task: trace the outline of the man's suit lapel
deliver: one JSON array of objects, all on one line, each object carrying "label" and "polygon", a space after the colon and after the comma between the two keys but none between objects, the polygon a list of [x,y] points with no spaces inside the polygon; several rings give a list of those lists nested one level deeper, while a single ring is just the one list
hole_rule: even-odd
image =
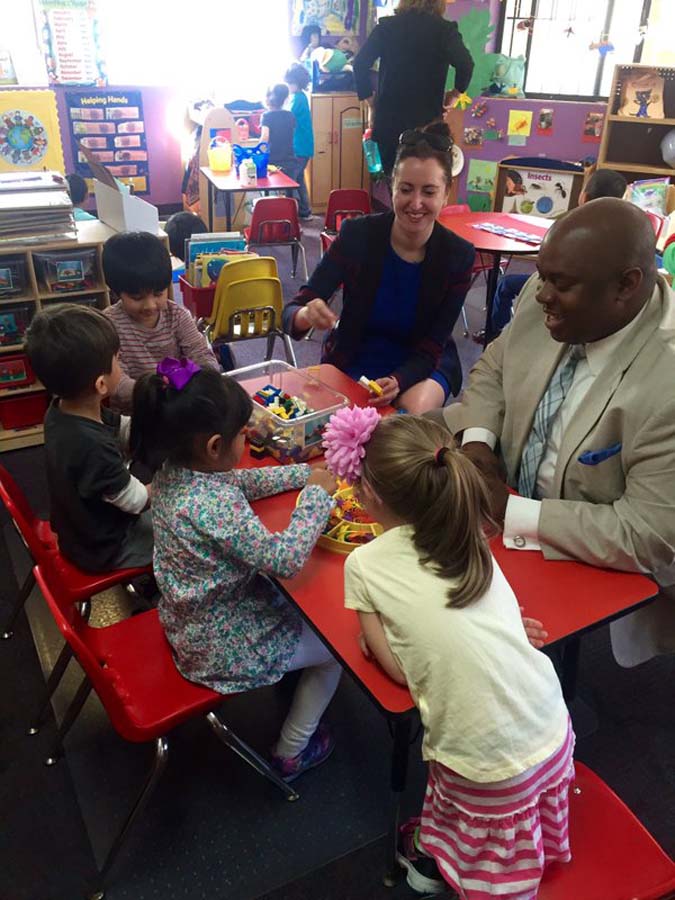
[{"label": "man's suit lapel", "polygon": [[[557,460],[552,495],[558,497],[562,496],[562,487],[567,466],[579,449],[580,445],[597,424],[613,397],[625,373],[659,324],[662,312],[659,300],[653,297],[643,315],[643,321],[617,348],[609,364],[602,370],[594,381],[572,420],[568,425],[564,433]],[[603,447],[592,447],[598,450]]]}]

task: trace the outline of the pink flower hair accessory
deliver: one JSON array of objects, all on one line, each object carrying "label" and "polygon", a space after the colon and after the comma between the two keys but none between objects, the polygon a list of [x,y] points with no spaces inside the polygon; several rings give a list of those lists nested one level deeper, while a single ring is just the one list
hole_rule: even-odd
[{"label": "pink flower hair accessory", "polygon": [[361,475],[361,461],[365,455],[365,447],[380,419],[378,412],[374,407],[344,407],[332,415],[324,432],[323,442],[327,467],[335,476],[352,484],[358,481]]}]

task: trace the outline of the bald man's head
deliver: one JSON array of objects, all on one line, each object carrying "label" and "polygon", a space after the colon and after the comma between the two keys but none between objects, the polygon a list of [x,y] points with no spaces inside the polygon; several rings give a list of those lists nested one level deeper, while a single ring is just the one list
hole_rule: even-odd
[{"label": "bald man's head", "polygon": [[656,281],[655,240],[651,224],[644,212],[628,202],[614,198],[603,198],[588,203],[570,212],[552,226],[542,244],[537,263],[541,281],[537,291],[537,300],[544,307],[546,323],[554,340],[571,343],[586,343],[609,336],[624,327],[637,315],[651,295]]}]

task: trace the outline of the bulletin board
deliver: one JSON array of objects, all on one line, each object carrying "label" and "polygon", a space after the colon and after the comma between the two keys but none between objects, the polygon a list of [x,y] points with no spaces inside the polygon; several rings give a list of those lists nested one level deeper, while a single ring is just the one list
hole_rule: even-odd
[{"label": "bulletin board", "polygon": [[14,172],[18,170],[40,170],[44,169],[65,172],[64,159],[55,94],[50,90],[2,90],[0,94],[0,172]]},{"label": "bulletin board", "polygon": [[527,160],[516,158],[501,161],[498,169],[494,208],[497,211],[537,216],[550,219],[557,218],[578,205],[578,200],[584,179],[584,171],[582,166],[570,166],[570,168],[546,168],[527,165]]},{"label": "bulletin board", "polygon": [[65,97],[68,114],[68,123],[73,151],[73,163],[72,170],[91,180],[92,173],[85,157],[78,147],[79,142],[92,152],[92,156],[114,176],[133,186],[135,194],[148,193],[150,189],[148,155],[142,97],[141,91],[111,90],[67,91]]}]

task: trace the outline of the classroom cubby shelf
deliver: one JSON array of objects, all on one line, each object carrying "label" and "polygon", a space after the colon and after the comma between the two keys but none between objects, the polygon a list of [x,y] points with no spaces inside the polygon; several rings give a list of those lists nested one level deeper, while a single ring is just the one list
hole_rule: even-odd
[{"label": "classroom cubby shelf", "polygon": [[[675,68],[658,67],[635,64],[623,64],[615,67],[606,120],[599,152],[598,167],[613,169],[624,174],[629,182],[650,177],[675,177],[675,171],[664,163],[659,145],[664,136],[675,127]],[[664,79],[664,117],[658,118],[624,116],[617,114],[621,104],[623,86],[626,78],[633,73],[654,71]]]}]

